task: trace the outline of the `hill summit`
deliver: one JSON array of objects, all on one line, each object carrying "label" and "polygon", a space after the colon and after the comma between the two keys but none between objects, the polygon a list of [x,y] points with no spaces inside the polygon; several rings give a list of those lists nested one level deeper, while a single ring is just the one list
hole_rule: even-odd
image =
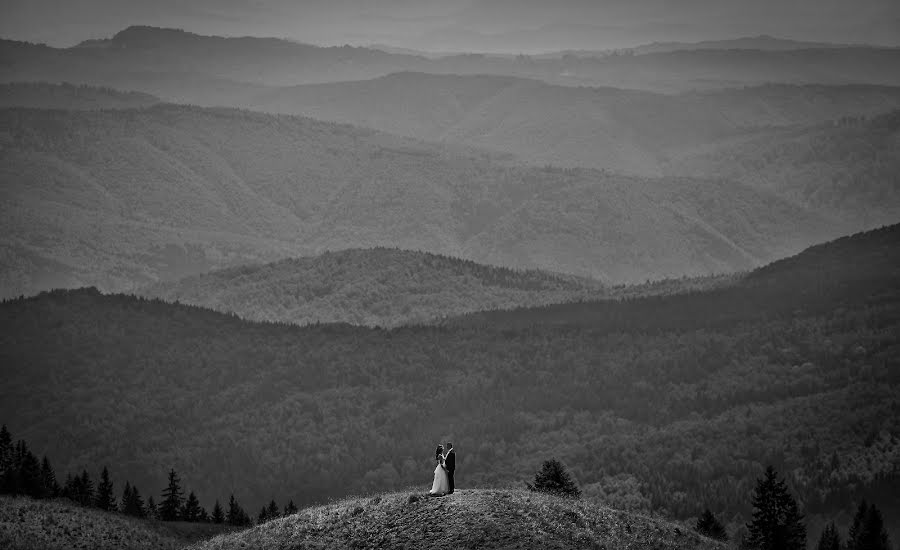
[{"label": "hill summit", "polygon": [[219,536],[191,547],[195,550],[219,550],[265,548],[357,548],[412,547],[436,550],[447,548],[531,548],[554,549],[605,548],[703,549],[724,548],[722,544],[703,537],[681,526],[661,520],[615,510],[580,500],[570,500],[522,490],[461,490],[450,496],[435,498],[401,492],[372,497],[351,498],[332,504],[305,509],[294,515],[272,521],[242,532]]}]

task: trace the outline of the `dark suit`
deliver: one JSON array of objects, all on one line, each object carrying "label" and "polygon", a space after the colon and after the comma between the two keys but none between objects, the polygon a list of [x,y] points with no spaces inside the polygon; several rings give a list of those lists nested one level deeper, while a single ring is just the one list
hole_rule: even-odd
[{"label": "dark suit", "polygon": [[445,468],[447,472],[448,476],[449,487],[448,494],[454,493],[454,482],[455,460],[455,452],[451,449],[447,454],[445,460]]}]

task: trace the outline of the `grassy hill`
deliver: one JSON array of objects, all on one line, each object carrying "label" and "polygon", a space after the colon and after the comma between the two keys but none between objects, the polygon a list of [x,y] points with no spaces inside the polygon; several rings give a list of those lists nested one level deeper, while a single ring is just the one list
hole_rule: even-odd
[{"label": "grassy hill", "polygon": [[83,85],[19,82],[0,85],[0,108],[13,107],[25,107],[29,108],[86,110],[136,108],[145,107],[159,103],[159,99],[148,94],[137,92],[124,92],[108,88],[101,88]]},{"label": "grassy hill", "polygon": [[215,525],[168,523],[134,519],[126,516],[82,507],[63,499],[50,501],[0,496],[0,546],[7,550],[67,550],[75,548],[87,548],[99,550],[171,550],[183,548],[187,544],[222,532],[222,527]]},{"label": "grassy hill", "polygon": [[329,505],[305,509],[296,514],[238,533],[218,537],[193,545],[191,550],[220,550],[286,547],[297,548],[378,547],[451,549],[456,548],[492,548],[501,549],[524,548],[565,549],[596,548],[673,549],[718,549],[726,546],[701,536],[681,525],[580,501],[515,490],[461,490],[442,498],[429,498],[420,494],[392,493],[371,497],[346,499]]},{"label": "grassy hill", "polygon": [[237,267],[150,286],[140,290],[140,295],[205,307],[219,311],[236,313],[245,319],[296,323],[337,322],[386,327],[409,323],[420,323],[480,310],[539,305],[580,299],[600,294],[603,285],[591,280],[536,271],[515,271],[427,253],[389,249],[341,251],[308,258],[291,259],[263,265]]},{"label": "grassy hill", "polygon": [[258,95],[245,105],[263,111],[300,115],[358,125],[425,140],[454,142],[509,152],[530,163],[590,167],[648,175],[660,175],[667,160],[688,150],[746,134],[749,129],[816,123],[852,116],[881,114],[900,107],[900,88],[870,86],[773,85],[672,95],[618,89],[555,86],[534,80],[486,75],[467,76],[403,73],[366,81],[332,83],[281,88]]},{"label": "grassy hill", "polygon": [[137,110],[72,111],[1,109],[0,125],[8,129],[0,152],[2,296],[28,294],[46,288],[94,285],[107,290],[129,290],[160,280],[171,280],[221,267],[309,255],[326,250],[383,246],[422,250],[516,268],[535,268],[597,278],[613,283],[747,269],[794,252],[808,245],[840,234],[843,225],[767,192],[721,180],[619,176],[598,170],[525,167],[486,152],[425,143],[360,128],[294,117],[163,104]]},{"label": "grassy hill", "polygon": [[309,504],[335,497],[430,484],[430,453],[436,441],[451,439],[458,446],[460,487],[518,486],[551,455],[564,460],[586,496],[619,508],[662,511],[670,517],[689,520],[707,506],[722,513],[732,534],[746,521],[753,482],[768,463],[783,471],[810,518],[844,518],[861,497],[877,502],[888,518],[900,517],[898,364],[900,324],[900,226],[893,226],[815,247],[786,262],[778,262],[724,288],[684,294],[551,306],[468,316],[437,326],[372,329],[342,325],[297,326],[253,323],[199,308],[86,290],[54,292],[0,304],[0,413],[14,433],[25,433],[35,453],[52,455],[61,473],[108,463],[118,483],[127,478],[142,488],[162,487],[163,473],[173,466],[206,506],[232,493],[252,511],[271,498]]}]

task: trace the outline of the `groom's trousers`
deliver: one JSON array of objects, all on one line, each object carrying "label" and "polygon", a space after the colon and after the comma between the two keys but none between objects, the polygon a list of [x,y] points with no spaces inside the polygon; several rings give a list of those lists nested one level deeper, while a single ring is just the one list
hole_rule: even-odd
[{"label": "groom's trousers", "polygon": [[448,477],[448,492],[453,494],[454,490],[454,471],[450,469],[447,473]]}]

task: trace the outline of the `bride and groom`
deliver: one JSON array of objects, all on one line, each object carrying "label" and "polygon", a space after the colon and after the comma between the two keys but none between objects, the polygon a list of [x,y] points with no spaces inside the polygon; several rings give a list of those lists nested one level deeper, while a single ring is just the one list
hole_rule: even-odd
[{"label": "bride and groom", "polygon": [[441,496],[454,493],[455,454],[452,443],[446,443],[447,450],[445,455],[443,445],[438,445],[435,454],[435,459],[437,463],[434,473],[434,478],[433,485],[429,493],[432,496]]}]

